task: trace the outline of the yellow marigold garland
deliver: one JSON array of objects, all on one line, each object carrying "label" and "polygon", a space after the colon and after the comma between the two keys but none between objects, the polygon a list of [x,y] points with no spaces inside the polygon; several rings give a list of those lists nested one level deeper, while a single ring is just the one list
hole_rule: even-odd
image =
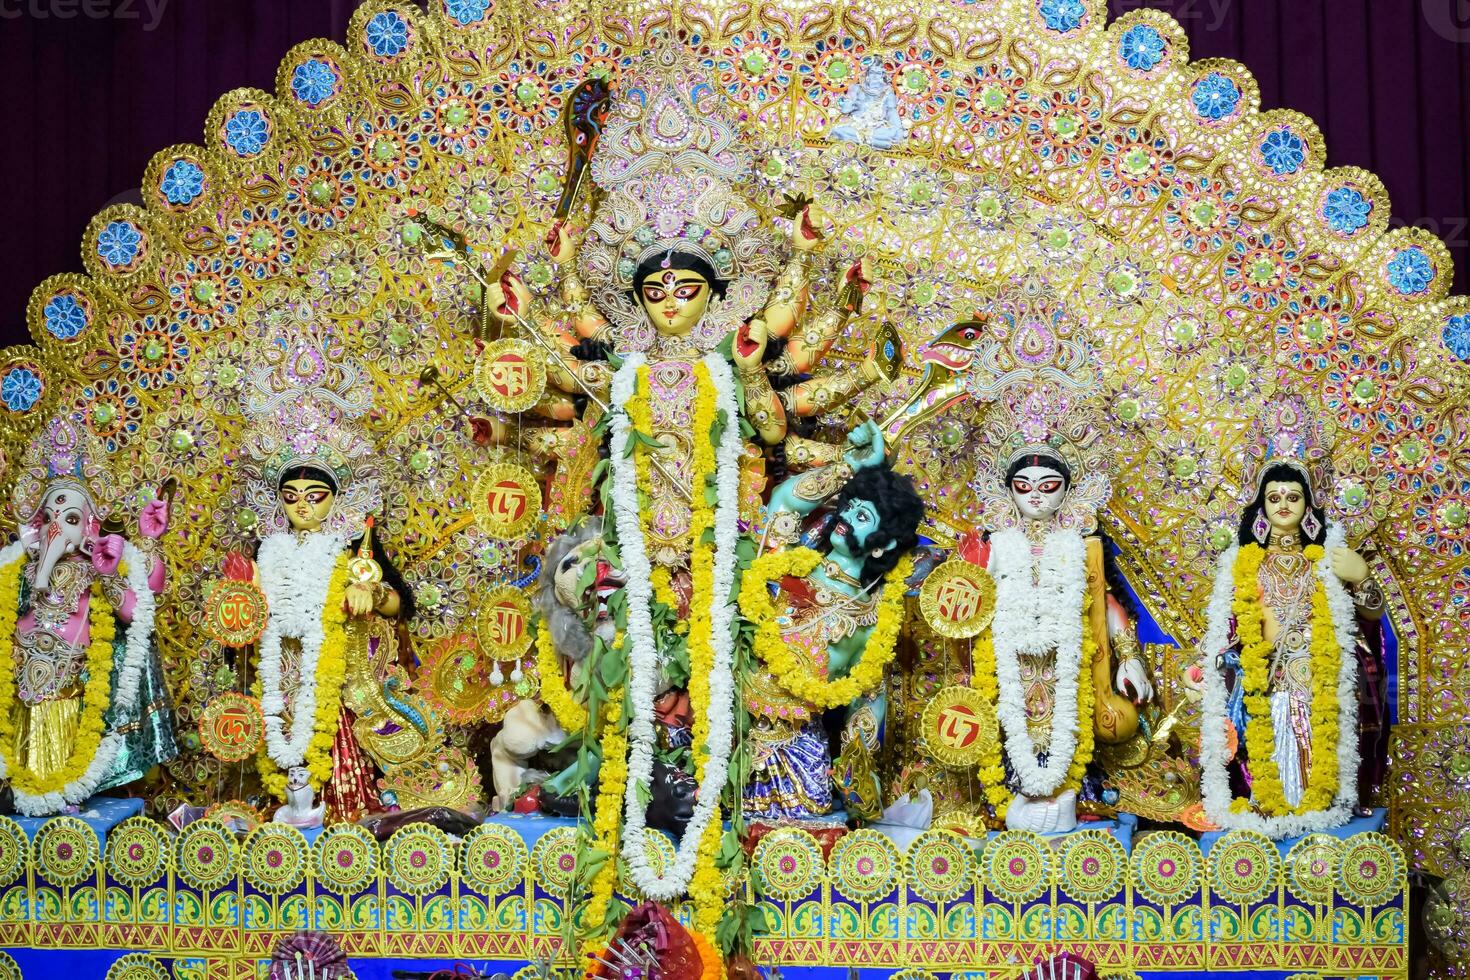
[{"label": "yellow marigold garland", "polygon": [[1066,789],[1080,790],[1087,767],[1093,758],[1095,733],[1094,716],[1094,692],[1092,676],[1092,663],[1098,652],[1098,644],[1092,628],[1089,613],[1092,601],[1091,589],[1086,592],[1082,617],[1082,645],[1077,694],[1077,739],[1072,762],[1069,768]]},{"label": "yellow marigold garland", "polygon": [[[1271,716],[1269,664],[1274,645],[1265,636],[1259,574],[1266,552],[1257,544],[1242,545],[1233,568],[1234,585],[1232,607],[1241,649],[1241,665],[1247,721],[1245,739],[1252,778],[1252,799],[1237,798],[1231,808],[1240,813],[1254,805],[1268,817],[1325,810],[1332,805],[1338,780],[1337,761],[1338,724],[1336,683],[1342,655],[1323,583],[1317,578],[1313,592],[1310,649],[1312,680],[1311,722],[1312,730],[1312,762],[1302,797],[1296,808],[1287,804],[1274,754],[1274,730]],[[1302,553],[1314,572],[1325,553],[1320,545],[1310,545]]]},{"label": "yellow marigold garland", "polygon": [[[619,689],[611,692],[603,708],[601,737],[602,761],[599,773],[599,786],[593,828],[596,845],[607,857],[591,884],[591,891],[583,921],[589,928],[598,929],[602,925],[613,897],[617,876],[622,801],[627,777],[627,735],[622,727],[623,692]],[[604,941],[606,936],[595,936],[595,942]]]},{"label": "yellow marigold garland", "polygon": [[[346,665],[346,632],[347,614],[345,606],[348,555],[344,552],[335,561],[322,612],[323,640],[318,656],[316,675],[316,707],[313,735],[303,763],[309,769],[311,786],[318,791],[331,778],[332,768],[331,750],[336,736]],[[285,801],[287,776],[269,754],[268,748],[263,745],[256,755],[257,771],[267,792],[278,799]],[[253,686],[257,697],[262,693],[258,676]]]},{"label": "yellow marigold garland", "polygon": [[907,579],[913,568],[912,558],[907,556],[888,575],[878,607],[877,620],[861,657],[846,677],[831,681],[818,677],[793,655],[776,626],[776,614],[767,583],[785,576],[802,577],[812,572],[823,559],[817,551],[807,548],[793,548],[757,557],[743,577],[740,592],[740,610],[756,627],[754,651],[788,693],[823,709],[842,707],[877,687],[882,681],[883,673],[895,654],[897,637],[903,622],[903,603]]},{"label": "yellow marigold garland", "polygon": [[587,722],[587,711],[569,692],[563,680],[563,671],[548,624],[543,621],[538,628],[536,638],[537,660],[540,688],[540,700],[550,708],[561,726],[569,734],[576,734],[583,730]]},{"label": "yellow marigold garland", "polygon": [[[113,609],[103,593],[101,580],[92,582],[88,612],[89,642],[86,658],[88,679],[83,692],[83,702],[76,740],[71,754],[61,769],[43,779],[17,766],[9,765],[11,785],[18,791],[31,795],[42,795],[59,791],[84,775],[95,757],[105,732],[105,715],[110,704],[113,649],[116,627]],[[21,570],[25,559],[23,555],[0,572],[0,641],[13,641],[19,614]],[[0,670],[0,753],[9,754],[15,741],[12,711],[15,695],[14,670]]]},{"label": "yellow marigold garland", "polygon": [[[979,775],[987,801],[993,809],[997,820],[1003,821],[1012,795],[1005,782],[1002,735],[998,720],[994,720],[991,731],[983,734],[983,748],[979,764]],[[989,705],[996,705],[999,699],[998,678],[995,660],[993,633],[988,626],[975,641],[972,650],[972,686]]]}]

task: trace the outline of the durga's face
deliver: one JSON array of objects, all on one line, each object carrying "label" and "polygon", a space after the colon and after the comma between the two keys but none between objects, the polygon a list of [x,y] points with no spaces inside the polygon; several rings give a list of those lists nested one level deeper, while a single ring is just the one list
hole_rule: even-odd
[{"label": "durga's face", "polygon": [[329,485],[317,478],[290,479],[282,484],[279,494],[279,501],[293,529],[297,531],[314,531],[320,528],[331,512],[335,499],[335,493]]},{"label": "durga's face", "polygon": [[1067,483],[1062,473],[1047,466],[1033,465],[1024,468],[1015,473],[1010,482],[1011,497],[1019,513],[1029,521],[1046,522],[1052,520],[1060,509],[1066,497]]},{"label": "durga's face", "polygon": [[708,306],[711,288],[707,279],[697,271],[685,269],[669,269],[657,271],[644,280],[638,292],[639,301],[657,331],[665,335],[682,337],[688,335],[703,316]]}]

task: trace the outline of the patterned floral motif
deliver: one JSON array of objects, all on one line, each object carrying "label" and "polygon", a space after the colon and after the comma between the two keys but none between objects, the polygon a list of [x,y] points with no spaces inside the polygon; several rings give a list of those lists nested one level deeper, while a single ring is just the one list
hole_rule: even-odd
[{"label": "patterned floral motif", "polygon": [[1343,844],[1337,865],[1336,882],[1338,892],[1353,905],[1365,908],[1376,908],[1387,904],[1400,897],[1406,882],[1406,864],[1401,850],[1388,837],[1378,833],[1362,833],[1354,836]]},{"label": "patterned floral motif", "polygon": [[1135,887],[1143,897],[1160,906],[1178,905],[1191,900],[1199,889],[1203,863],[1199,848],[1195,841],[1181,833],[1171,831],[1151,833],[1141,838],[1135,845],[1131,859]]},{"label": "patterned floral motif", "polygon": [[447,835],[436,827],[423,824],[411,824],[397,831],[383,847],[384,866],[389,880],[395,888],[409,895],[423,896],[433,893],[447,882],[453,866],[453,846]]},{"label": "patterned floral motif", "polygon": [[255,156],[262,152],[271,136],[271,127],[267,116],[260,109],[241,109],[232,114],[226,121],[224,127],[224,140],[227,147],[239,157],[246,158]]},{"label": "patterned floral motif", "polygon": [[294,96],[300,101],[315,108],[319,108],[337,94],[340,81],[340,73],[329,61],[319,58],[312,58],[298,65],[292,74],[291,89]]},{"label": "patterned floral motif", "polygon": [[1047,29],[1062,34],[1070,33],[1081,26],[1087,14],[1087,10],[1082,0],[1038,0],[1037,9]]},{"label": "patterned floral motif", "polygon": [[175,385],[190,356],[191,348],[187,335],[177,321],[165,321],[153,316],[146,316],[136,321],[127,321],[117,335],[118,370],[134,387],[147,391],[154,391]]},{"label": "patterned floral motif", "polygon": [[225,256],[227,261],[237,266],[246,274],[256,280],[270,279],[279,275],[290,265],[297,242],[298,229],[284,219],[280,206],[260,205],[243,209],[233,214],[226,227]]},{"label": "patterned floral motif", "polygon": [[188,824],[177,838],[175,847],[176,857],[175,864],[179,877],[196,889],[207,892],[230,885],[237,873],[238,850],[233,833],[221,823],[207,818]]},{"label": "patterned floral motif", "polygon": [[1351,316],[1331,294],[1320,294],[1314,297],[1296,297],[1291,300],[1276,324],[1277,349],[1294,369],[1314,374],[1325,370],[1332,359],[1329,355],[1350,345],[1354,336]]},{"label": "patterned floral motif", "polygon": [[861,829],[847,834],[837,842],[831,853],[830,871],[837,893],[851,901],[869,902],[879,899],[891,893],[896,886],[903,867],[902,856],[891,840],[879,832],[868,829]]},{"label": "patterned floral motif", "polygon": [[560,116],[561,106],[570,84],[565,74],[553,71],[549,64],[543,61],[527,61],[513,60],[498,72],[491,84],[490,90],[500,123],[510,130],[528,135],[553,123]]},{"label": "patterned floral motif", "polygon": [[1198,80],[1191,90],[1191,101],[1198,116],[1205,122],[1217,124],[1233,117],[1242,104],[1243,94],[1237,83],[1229,77],[1219,72],[1211,72]]},{"label": "patterned floral motif", "polygon": [[1118,41],[1118,57],[1132,71],[1146,74],[1153,71],[1164,59],[1167,48],[1166,41],[1158,29],[1148,24],[1136,24],[1123,33]]},{"label": "patterned floral motif", "polygon": [[443,9],[453,22],[460,26],[469,26],[477,23],[485,19],[490,8],[490,0],[442,0]]},{"label": "patterned floral motif", "polygon": [[1319,215],[1332,233],[1344,238],[1350,238],[1368,226],[1374,202],[1355,187],[1344,185],[1327,190],[1323,196]]},{"label": "patterned floral motif", "polygon": [[407,128],[405,118],[389,113],[376,113],[358,118],[352,148],[353,167],[363,182],[372,187],[388,190],[400,189],[421,171],[423,164],[423,135],[419,130]]},{"label": "patterned floral motif", "polygon": [[1277,177],[1288,177],[1299,173],[1305,163],[1307,150],[1305,140],[1289,127],[1283,126],[1269,130],[1260,140],[1256,147],[1256,152],[1261,162]]},{"label": "patterned floral motif", "polygon": [[717,56],[706,60],[706,66],[715,70],[720,83],[731,97],[739,101],[760,106],[773,101],[788,89],[796,68],[789,46],[766,30],[745,32],[729,39]]},{"label": "patterned floral motif", "polygon": [[5,371],[0,380],[0,398],[9,411],[18,413],[28,411],[40,400],[44,387],[41,375],[35,369],[25,366],[14,366]]},{"label": "patterned floral motif", "polygon": [[1470,362],[1470,314],[1462,313],[1448,316],[1444,319],[1441,331],[1441,337],[1445,347],[1460,361]]},{"label": "patterned floral motif", "polygon": [[265,894],[280,895],[290,891],[303,881],[307,870],[309,846],[299,830],[284,824],[266,823],[255,830],[246,841],[244,849],[243,872],[246,880],[252,887]]},{"label": "patterned floral motif", "polygon": [[441,152],[462,155],[468,154],[479,148],[489,138],[496,112],[488,93],[471,82],[444,82],[431,90],[419,117],[420,125],[430,146]]},{"label": "patterned floral motif", "polygon": [[47,332],[60,341],[71,341],[81,335],[89,325],[91,320],[91,304],[85,295],[73,290],[66,290],[58,293],[48,300],[43,308],[43,321]]},{"label": "patterned floral motif", "polygon": [[1285,878],[1287,887],[1296,898],[1309,904],[1326,905],[1331,901],[1335,874],[1339,859],[1340,841],[1327,834],[1311,834],[1294,844],[1285,858]]},{"label": "patterned floral motif", "polygon": [[1166,199],[1163,220],[1165,232],[1179,249],[1200,256],[1211,255],[1221,250],[1242,224],[1241,210],[1235,192],[1216,179],[1206,176],[1187,175],[1182,177],[1172,186]]},{"label": "patterned floral motif", "polygon": [[115,220],[105,225],[96,237],[96,253],[109,272],[121,274],[132,271],[138,267],[147,250],[146,238],[142,230],[133,221]]},{"label": "patterned floral motif", "polygon": [[14,820],[8,817],[0,817],[0,887],[10,884],[18,879],[24,873],[31,845],[24,832]]},{"label": "patterned floral motif", "polygon": [[377,880],[380,861],[380,846],[374,837],[364,828],[350,824],[336,824],[325,829],[312,847],[312,865],[317,883],[341,894],[349,894],[365,890]]},{"label": "patterned floral motif", "polygon": [[1394,251],[1386,266],[1387,278],[1394,289],[1402,296],[1413,296],[1427,293],[1434,282],[1437,273],[1434,263],[1423,249],[1418,246],[1411,246]]},{"label": "patterned floral motif", "polygon": [[168,287],[171,310],[188,328],[205,332],[212,330],[216,324],[233,320],[243,295],[243,281],[238,270],[217,255],[190,256],[170,277]]},{"label": "patterned floral motif", "polygon": [[1101,106],[1097,99],[1078,88],[1069,88],[1058,91],[1039,94],[1024,100],[1023,105],[1026,114],[1025,141],[1047,171],[1079,167],[1089,161],[1102,143],[1103,126]]},{"label": "patterned floral motif", "polygon": [[364,34],[365,43],[377,59],[393,59],[400,55],[408,47],[410,30],[409,25],[397,11],[390,10],[377,13],[369,19]]},{"label": "patterned floral motif", "polygon": [[1288,300],[1300,289],[1303,266],[1295,250],[1282,235],[1268,233],[1237,240],[1227,256],[1223,274],[1226,288],[1231,291],[1233,302],[1257,311],[1275,310]]},{"label": "patterned floral motif", "polygon": [[306,162],[292,167],[287,177],[285,201],[286,209],[302,226],[318,230],[333,230],[346,221],[358,204],[357,174],[348,157],[317,156]]},{"label": "patterned floral motif", "polygon": [[147,953],[129,953],[118,959],[108,970],[104,980],[170,980],[168,971],[158,959]]},{"label": "patterned floral motif", "polygon": [[121,446],[128,444],[140,429],[143,410],[140,400],[131,386],[116,378],[108,378],[83,387],[75,403],[80,416],[89,429],[101,439],[108,452],[115,452]]},{"label": "patterned floral motif", "polygon": [[1122,203],[1138,205],[1151,203],[1167,192],[1172,183],[1176,169],[1173,152],[1165,138],[1133,126],[1109,136],[1104,142],[1098,172],[1100,182],[1106,194],[1115,195]]},{"label": "patterned floral motif", "polygon": [[1113,898],[1120,890],[1128,864],[1128,857],[1121,844],[1104,830],[1083,830],[1066,837],[1059,852],[1057,867],[1058,884],[1064,893],[1081,902],[1097,903]]},{"label": "patterned floral motif", "polygon": [[[982,140],[993,143],[1009,139],[1019,131],[1031,109],[1023,93],[1025,79],[1011,66],[997,63],[976,66],[956,94],[956,117],[959,123]],[[1038,131],[1046,134],[1042,140],[1048,144],[1054,139],[1065,141],[1084,129],[1083,122],[1076,109],[1054,108],[1050,114],[1032,120]],[[1056,125],[1059,131],[1053,135],[1048,128],[1048,123]]]},{"label": "patterned floral motif", "polygon": [[483,824],[466,835],[461,846],[461,874],[463,882],[489,896],[498,896],[516,887],[522,879],[527,865],[527,853],[525,845],[520,836],[505,826],[494,824]]},{"label": "patterned floral motif", "polygon": [[1273,841],[1262,834],[1252,831],[1236,831],[1216,841],[1209,853],[1209,862],[1213,890],[1219,900],[1232,905],[1249,906],[1267,897],[1278,886],[1281,875],[1281,858]]},{"label": "patterned floral motif", "polygon": [[106,848],[106,869],[112,879],[125,886],[142,888],[162,884],[170,859],[170,843],[167,835],[155,821],[141,816],[127,819],[108,833]]},{"label": "patterned floral motif", "polygon": [[775,901],[794,901],[808,897],[819,885],[825,868],[821,850],[814,837],[804,831],[794,828],[780,828],[765,835],[755,848],[752,860],[760,893],[765,898]]},{"label": "patterned floral motif", "polygon": [[1008,830],[1000,833],[988,843],[983,858],[983,869],[986,888],[1003,902],[1018,904],[1030,901],[1040,896],[1050,882],[1052,853],[1048,844],[1039,836],[1028,832]]},{"label": "patterned floral motif", "polygon": [[554,897],[565,899],[570,896],[576,870],[577,830],[571,827],[556,827],[538,839],[531,852],[531,866],[535,871],[537,884]]},{"label": "patterned floral motif", "polygon": [[204,170],[194,161],[180,159],[173,162],[163,173],[159,181],[159,192],[168,203],[177,207],[186,207],[195,203],[204,192],[206,179]]}]

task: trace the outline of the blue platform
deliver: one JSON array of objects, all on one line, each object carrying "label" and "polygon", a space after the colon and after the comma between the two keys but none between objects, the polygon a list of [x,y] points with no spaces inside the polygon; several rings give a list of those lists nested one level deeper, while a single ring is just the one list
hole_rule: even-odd
[{"label": "blue platform", "polygon": [[[143,800],[132,798],[93,797],[84,804],[75,816],[82,820],[96,832],[101,847],[105,850],[107,832],[126,819],[142,813],[144,806]],[[15,819],[27,836],[33,840],[40,828],[52,817],[29,817],[16,815]]]},{"label": "blue platform", "polygon": [[[1382,832],[1386,823],[1387,809],[1377,808],[1368,817],[1356,817],[1340,827],[1321,832],[1338,839],[1345,839],[1359,833],[1370,832]],[[1225,831],[1215,831],[1201,834],[1200,847],[1203,854],[1208,855],[1214,843],[1224,835]],[[1302,840],[1306,835],[1280,839],[1276,843],[1279,851],[1284,858],[1293,845]]]}]

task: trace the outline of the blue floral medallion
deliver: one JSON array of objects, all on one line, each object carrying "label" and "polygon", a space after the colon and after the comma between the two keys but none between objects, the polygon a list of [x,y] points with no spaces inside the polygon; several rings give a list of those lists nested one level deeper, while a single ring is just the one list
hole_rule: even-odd
[{"label": "blue floral medallion", "polygon": [[242,157],[249,157],[260,153],[264,148],[269,138],[269,127],[263,112],[257,109],[242,109],[233,114],[225,123],[224,132],[225,142],[233,152]]},{"label": "blue floral medallion", "polygon": [[1348,186],[1340,186],[1328,192],[1323,203],[1322,216],[1333,233],[1346,237],[1350,237],[1367,226],[1374,203],[1355,188]]},{"label": "blue floral medallion", "polygon": [[1234,115],[1242,99],[1242,92],[1234,80],[1219,72],[1213,72],[1206,75],[1195,84],[1192,93],[1192,101],[1198,116],[1211,121],[1219,121]]},{"label": "blue floral medallion", "polygon": [[39,400],[42,394],[43,386],[39,375],[27,367],[14,367],[4,375],[3,381],[0,381],[0,399],[11,412],[24,412],[30,410]]},{"label": "blue floral medallion", "polygon": [[1165,39],[1155,27],[1147,24],[1138,24],[1127,30],[1119,40],[1119,54],[1126,65],[1131,69],[1138,72],[1151,72],[1163,61],[1166,49]]},{"label": "blue floral medallion", "polygon": [[293,74],[291,86],[293,93],[297,99],[314,107],[319,106],[336,94],[339,80],[336,70],[326,61],[313,58],[297,66]]},{"label": "blue floral medallion", "polygon": [[69,293],[63,293],[52,297],[43,308],[43,321],[48,332],[59,341],[69,341],[80,335],[87,328],[89,320],[87,310],[75,296]]},{"label": "blue floral medallion", "polygon": [[1457,314],[1446,318],[1442,333],[1442,339],[1445,346],[1455,357],[1462,361],[1470,362],[1470,314]]},{"label": "blue floral medallion", "polygon": [[1260,143],[1259,150],[1262,159],[1275,175],[1283,177],[1297,173],[1305,163],[1306,151],[1305,141],[1296,133],[1288,127],[1280,127],[1270,131]]},{"label": "blue floral medallion", "polygon": [[192,204],[204,192],[205,174],[202,168],[192,161],[179,159],[173,162],[164,172],[159,181],[159,191],[170,204],[177,206],[186,206]]},{"label": "blue floral medallion", "polygon": [[1396,291],[1405,296],[1427,293],[1437,274],[1433,263],[1423,249],[1418,246],[1410,246],[1395,253],[1388,263],[1387,272],[1390,283]]},{"label": "blue floral medallion", "polygon": [[408,44],[408,24],[398,12],[389,10],[378,13],[369,20],[365,32],[366,41],[378,58],[393,58],[401,54]]},{"label": "blue floral medallion", "polygon": [[1070,33],[1079,27],[1087,12],[1086,8],[1082,0],[1040,0],[1038,10],[1048,29],[1061,34]]},{"label": "blue floral medallion", "polygon": [[98,235],[96,243],[97,254],[105,264],[115,270],[127,268],[136,261],[142,249],[143,237],[142,232],[131,222],[120,220],[108,223]]}]

